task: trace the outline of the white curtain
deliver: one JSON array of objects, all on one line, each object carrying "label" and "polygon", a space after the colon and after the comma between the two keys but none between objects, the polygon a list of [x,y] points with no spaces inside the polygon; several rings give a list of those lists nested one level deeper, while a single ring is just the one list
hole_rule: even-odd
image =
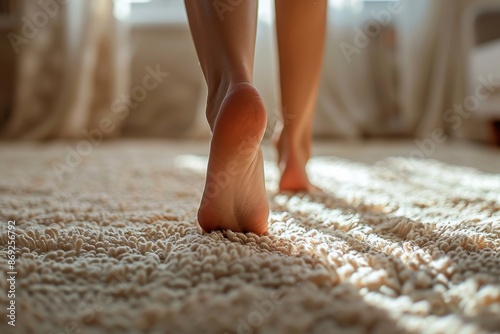
[{"label": "white curtain", "polygon": [[[422,0],[416,1],[402,0],[397,2],[364,3],[365,9],[359,10],[360,2],[335,1],[329,13],[329,29],[325,68],[317,112],[316,133],[354,138],[362,136],[395,135],[427,136],[438,128],[449,133],[452,129],[443,114],[455,104],[463,102],[465,91],[464,73],[466,68],[462,30],[462,18],[468,7],[482,0]],[[458,129],[454,129],[458,135],[479,138],[484,132],[484,124],[472,117]],[[370,32],[368,44],[358,29],[363,30],[365,37]],[[390,16],[392,24],[385,26],[386,20]]]},{"label": "white curtain", "polygon": [[113,101],[128,90],[129,62],[126,27],[116,17],[116,8],[112,0],[78,0],[60,1],[44,0],[38,1],[24,0],[21,4],[23,17],[30,21],[34,26],[36,31],[32,36],[27,36],[22,25],[15,35],[25,39],[19,45],[17,60],[16,90],[14,100],[14,109],[4,128],[3,134],[8,137],[30,139],[67,138],[78,138],[83,136],[84,131],[99,131],[101,136],[110,136],[120,131],[121,119],[111,109]]}]

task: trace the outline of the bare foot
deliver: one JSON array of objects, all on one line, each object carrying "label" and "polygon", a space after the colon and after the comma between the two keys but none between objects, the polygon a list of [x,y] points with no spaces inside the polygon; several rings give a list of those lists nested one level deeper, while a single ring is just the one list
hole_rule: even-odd
[{"label": "bare foot", "polygon": [[229,88],[220,98],[221,102],[217,108],[217,102],[212,102],[216,111],[216,116],[213,123],[213,135],[210,146],[210,152],[205,187],[198,214],[198,220],[201,227],[206,231],[226,229],[242,232],[251,232],[262,235],[268,231],[267,221],[269,213],[269,206],[264,179],[263,160],[260,144],[266,128],[266,111],[262,100],[256,89],[250,83],[240,83]]},{"label": "bare foot", "polygon": [[299,140],[292,142],[289,139],[289,134],[282,130],[279,135],[275,143],[278,154],[278,165],[281,172],[281,179],[279,185],[279,192],[297,192],[318,193],[322,193],[321,189],[310,183],[306,171],[306,165],[310,157],[311,137],[310,135],[305,135]]}]

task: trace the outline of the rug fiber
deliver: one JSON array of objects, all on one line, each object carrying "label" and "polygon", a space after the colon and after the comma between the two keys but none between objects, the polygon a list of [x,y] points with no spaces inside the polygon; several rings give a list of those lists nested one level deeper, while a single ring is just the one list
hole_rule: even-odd
[{"label": "rug fiber", "polygon": [[206,157],[190,155],[167,155],[162,145],[143,144],[140,148],[119,144],[107,144],[95,148],[59,180],[53,163],[66,161],[64,145],[32,145],[13,150],[3,145],[0,165],[1,269],[0,289],[7,292],[7,220],[16,220],[16,328],[8,326],[6,320],[7,294],[0,294],[2,312],[1,333],[364,333],[489,333],[500,331],[500,175],[482,173],[473,169],[448,165],[432,160],[386,159],[374,165],[356,163],[332,157],[314,158],[309,165],[312,180],[326,191],[325,196],[274,194],[278,175],[273,163],[266,163],[266,175],[272,210],[269,220],[269,236],[229,232],[202,233],[196,222],[196,213],[203,185]]}]

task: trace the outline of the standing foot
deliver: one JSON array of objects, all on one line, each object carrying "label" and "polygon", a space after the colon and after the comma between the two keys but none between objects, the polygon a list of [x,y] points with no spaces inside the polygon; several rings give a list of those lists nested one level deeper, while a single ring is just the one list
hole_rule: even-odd
[{"label": "standing foot", "polygon": [[278,154],[278,165],[281,172],[281,177],[279,185],[279,192],[300,192],[315,193],[322,192],[322,190],[309,182],[306,170],[306,166],[310,156],[311,139],[310,136],[304,136],[305,138],[296,144],[292,144],[289,140],[289,134],[282,130],[277,140],[275,140],[275,144]]}]

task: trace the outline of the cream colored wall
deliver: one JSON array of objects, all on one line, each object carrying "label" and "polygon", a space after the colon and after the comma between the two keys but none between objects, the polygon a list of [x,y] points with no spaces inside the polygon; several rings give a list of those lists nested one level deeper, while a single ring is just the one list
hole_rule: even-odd
[{"label": "cream colored wall", "polygon": [[132,62],[132,78],[131,87],[142,85],[142,81],[147,72],[146,67],[156,68],[158,64],[161,71],[168,72],[169,76],[155,89],[148,93],[147,98],[138,104],[137,108],[131,110],[124,129],[124,134],[131,136],[151,137],[178,136],[182,134],[195,117],[199,97],[202,90],[202,73],[200,69],[189,31],[186,26],[156,25],[147,25],[145,26],[133,26],[131,34]]},{"label": "cream colored wall", "polygon": [[[160,24],[132,25],[131,32],[132,62],[132,87],[141,84],[147,66],[155,67],[158,63],[162,70],[170,73],[169,77],[129,114],[124,131],[124,135],[137,136],[150,136],[173,137],[181,135],[186,135],[192,137],[209,136],[208,127],[204,118],[204,109],[206,94],[205,84],[194,46],[187,23],[183,22]],[[277,58],[274,43],[274,29],[267,23],[259,22],[255,59],[255,84],[261,93],[269,114],[267,137],[271,135],[276,119],[276,115],[280,113],[277,108],[277,79],[276,66]],[[196,116],[196,121],[191,125]]]}]

